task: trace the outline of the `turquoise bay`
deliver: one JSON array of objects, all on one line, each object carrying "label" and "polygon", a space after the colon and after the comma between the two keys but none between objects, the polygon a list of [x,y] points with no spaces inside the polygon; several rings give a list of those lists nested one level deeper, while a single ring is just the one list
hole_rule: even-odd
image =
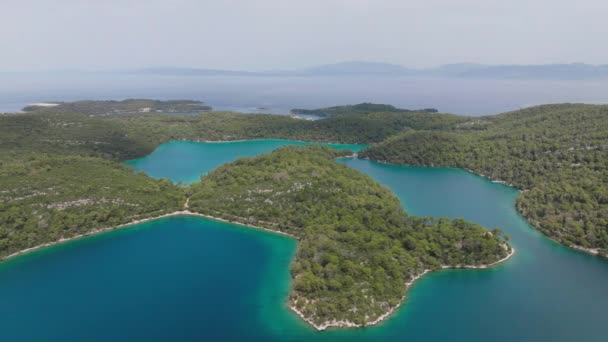
[{"label": "turquoise bay", "polygon": [[[482,341],[603,341],[608,335],[607,307],[608,261],[559,246],[532,229],[517,213],[513,205],[518,192],[462,170],[446,168],[422,168],[387,165],[356,159],[341,159],[341,163],[368,174],[395,192],[411,215],[462,217],[489,228],[500,227],[511,236],[517,254],[503,265],[487,270],[451,270],[432,273],[424,277],[410,289],[406,303],[388,320],[379,326],[363,329],[315,332],[285,307],[289,286],[289,263],[297,247],[294,240],[278,235],[195,217],[168,218],[63,244],[24,255],[0,264],[0,330],[3,340],[257,340],[309,340]],[[218,165],[244,155],[267,152],[287,141],[246,141],[232,151],[223,143],[203,144],[179,142],[160,146],[144,163],[135,166],[151,175],[186,182],[194,180]],[[155,157],[160,152],[166,153],[162,158]]]},{"label": "turquoise bay", "polygon": [[[242,157],[250,157],[270,152],[282,146],[291,145],[309,145],[309,142],[294,141],[277,139],[223,142],[209,142],[173,141],[160,145],[154,152],[147,156],[127,162],[127,164],[144,171],[153,178],[168,178],[175,182],[191,183],[200,180],[200,176],[226,163]],[[356,152],[363,149],[366,145],[346,144],[321,144],[338,149]]]}]

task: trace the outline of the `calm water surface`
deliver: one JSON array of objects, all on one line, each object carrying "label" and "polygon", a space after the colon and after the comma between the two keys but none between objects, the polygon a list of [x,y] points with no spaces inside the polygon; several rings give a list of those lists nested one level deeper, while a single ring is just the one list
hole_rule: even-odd
[{"label": "calm water surface", "polygon": [[[295,141],[276,139],[266,139],[262,140],[241,141],[217,143],[196,142],[188,141],[173,141],[161,145],[152,153],[145,157],[127,162],[127,164],[144,171],[153,178],[168,178],[176,182],[190,183],[200,180],[200,176],[205,174],[221,165],[242,157],[249,157],[270,152],[282,146],[291,145],[301,146],[312,144],[308,142]],[[362,149],[367,145],[345,144],[322,144],[341,150],[350,150],[356,152]]]},{"label": "calm water surface", "polygon": [[[517,252],[508,262],[488,270],[451,270],[432,273],[419,280],[409,292],[407,302],[392,318],[379,326],[365,329],[314,332],[285,307],[289,286],[289,263],[295,252],[296,242],[281,236],[199,218],[179,217],[160,220],[71,242],[25,255],[0,264],[0,324],[1,340],[282,340],[307,341],[313,340],[482,341],[605,341],[608,334],[608,319],[605,314],[608,304],[608,264],[605,260],[570,250],[552,242],[533,230],[516,212],[513,205],[518,191],[457,169],[402,167],[355,159],[341,159],[344,164],[370,175],[394,191],[410,214],[455,217],[462,217],[490,228],[498,226],[508,233]],[[200,153],[191,152],[187,158],[179,157],[179,148],[174,150],[175,175],[168,169],[155,175],[178,181],[194,179],[215,166],[200,161],[210,160],[208,153],[225,148],[224,144],[205,144]],[[200,166],[189,175],[178,167],[192,163]],[[155,163],[138,166],[151,175]],[[246,144],[263,145],[271,142],[255,141]],[[150,158],[161,164],[162,158]]]},{"label": "calm water surface", "polygon": [[540,104],[569,102],[608,103],[607,80],[587,81],[458,79],[364,76],[338,77],[334,76],[282,77],[263,76],[253,77],[229,76],[176,76],[67,73],[0,73],[0,112],[11,112],[19,110],[29,103],[45,101],[118,100],[128,98],[189,99],[204,101],[215,109],[282,114],[288,114],[291,108],[316,108],[365,102],[388,103],[399,107],[412,109],[433,107],[445,112],[468,115],[488,115]]}]

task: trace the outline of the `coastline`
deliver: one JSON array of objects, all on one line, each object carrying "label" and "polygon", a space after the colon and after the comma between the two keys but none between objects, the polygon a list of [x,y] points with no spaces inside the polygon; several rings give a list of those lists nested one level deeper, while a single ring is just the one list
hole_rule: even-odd
[{"label": "coastline", "polygon": [[410,166],[415,167],[441,168],[450,168],[464,170],[468,172],[476,175],[486,179],[496,184],[500,184],[508,186],[517,190],[521,193],[528,191],[527,189],[520,189],[510,183],[506,181],[491,178],[485,175],[468,168],[457,167],[451,166],[446,166],[424,165],[419,165],[403,164],[391,163],[387,161],[376,160],[368,157],[365,157],[360,159],[362,159],[371,161],[383,164],[392,165]]},{"label": "coastline", "polygon": [[[134,220],[130,222],[110,227],[95,229],[87,233],[79,234],[69,238],[64,238],[25,249],[3,257],[0,262],[41,249],[78,239],[114,230],[131,227],[138,224],[152,221],[164,218],[178,216],[191,216],[204,218],[226,223],[234,224],[246,228],[251,228],[292,238],[298,240],[296,236],[283,232],[262,227],[228,220],[218,217],[190,211],[188,206],[189,198],[184,205],[184,210],[176,211],[153,217]],[[307,323],[317,331],[321,331],[331,328],[358,328],[374,326],[389,318],[399,307],[405,303],[407,291],[415,282],[428,273],[439,270],[448,269],[486,269],[497,265],[511,258],[515,253],[515,249],[511,247],[510,253],[503,258],[490,264],[474,265],[442,265],[439,269],[435,270],[426,269],[405,283],[405,293],[399,303],[374,320],[363,324],[358,324],[344,320],[337,321],[337,320],[328,321],[321,324],[317,324],[307,317],[293,305],[288,305],[288,308],[298,315],[301,319]]]},{"label": "coastline", "polygon": [[[552,237],[550,237],[541,232],[537,229],[535,227],[535,230],[539,231],[542,235],[547,237],[552,241],[562,246],[581,252],[595,256],[604,258],[608,259],[608,254],[602,254],[598,248],[589,248],[578,245],[567,245],[563,243],[560,242]],[[526,217],[522,215],[524,218]],[[533,225],[530,226],[534,227]]]},{"label": "coastline", "polygon": [[[256,229],[271,233],[277,234],[299,240],[296,236],[283,232],[258,226],[250,225],[213,216],[195,212],[188,210],[188,199],[184,206],[185,210],[176,211],[153,217],[134,220],[130,222],[110,227],[95,229],[87,233],[79,234],[69,238],[64,238],[25,249],[3,257],[0,262],[41,249],[48,247],[90,236],[119,229],[126,228],[142,223],[148,222],[164,218],[178,216],[191,216],[204,218],[226,223],[234,224],[243,227]],[[304,321],[318,331],[322,331],[331,328],[359,328],[373,326],[378,324],[389,318],[399,307],[405,303],[408,289],[419,279],[428,273],[436,270],[426,269],[404,284],[406,292],[399,303],[374,320],[363,324],[357,324],[349,321],[341,320],[340,321],[334,320],[318,324],[314,323],[311,319],[307,317],[293,305],[288,305],[289,309],[295,313]],[[492,267],[505,261],[514,255],[515,249],[511,247],[510,253],[502,259],[489,264],[477,265],[457,265],[453,266],[443,265],[437,270],[448,269],[484,269]]]},{"label": "coastline", "polygon": [[266,141],[273,140],[295,142],[301,143],[316,144],[343,145],[356,145],[369,146],[369,144],[361,143],[348,143],[332,142],[310,141],[299,140],[280,138],[260,138],[256,139],[247,139],[225,140],[201,140],[183,139],[171,140],[174,141],[181,141],[201,143],[238,143],[256,141]]},{"label": "coastline", "polygon": [[334,320],[325,322],[321,324],[317,324],[308,318],[293,305],[288,305],[289,309],[295,313],[303,320],[316,330],[321,331],[327,330],[329,328],[361,328],[373,326],[378,324],[389,318],[398,308],[404,304],[407,296],[407,291],[414,283],[425,275],[431,272],[447,269],[486,269],[495,266],[508,260],[515,254],[515,250],[512,246],[509,254],[503,258],[490,264],[474,265],[458,265],[452,266],[446,265],[442,265],[439,269],[435,270],[426,269],[422,272],[414,277],[409,281],[405,283],[405,288],[406,292],[402,298],[399,304],[393,307],[373,321],[367,322],[363,324],[357,324],[353,322],[343,320],[339,321]]},{"label": "coastline", "polygon": [[151,221],[167,217],[174,216],[176,213],[169,213],[153,217],[135,220],[122,224],[115,226],[95,229],[85,233],[76,235],[68,238],[63,238],[63,237],[58,240],[50,242],[27,248],[4,257],[0,261],[4,261],[33,251],[71,241],[86,237],[91,236],[105,232],[128,227],[134,225]]},{"label": "coastline", "polygon": [[580,251],[597,256],[603,256],[597,248],[593,249],[592,248],[588,248],[576,245],[569,245],[568,247],[572,248],[576,250]]},{"label": "coastline", "polygon": [[[448,168],[461,169],[491,181],[492,183],[505,185],[517,190],[520,192],[520,195],[529,191],[528,189],[520,189],[509,183],[505,181],[499,180],[494,180],[481,173],[478,173],[471,169],[448,166],[420,165],[396,164],[385,161],[375,160],[367,157],[362,159],[367,160],[383,164],[392,165],[410,166],[419,167],[441,168],[443,167]],[[542,232],[532,224],[531,220],[522,213],[515,204],[515,208],[519,215],[526,220],[529,225],[535,230],[540,232],[543,236],[563,246],[596,256],[601,257],[608,258],[608,255],[604,255],[600,253],[599,249],[595,248],[588,248],[576,245],[569,245],[562,243],[558,241],[552,237]]]},{"label": "coastline", "polygon": [[[126,160],[122,161],[122,163],[127,163],[135,161],[144,158],[157,149],[160,145],[172,142],[182,142],[205,143],[213,144],[228,143],[242,143],[256,141],[282,141],[302,143],[308,144],[327,145],[358,145],[362,146],[358,151],[363,150],[371,145],[363,143],[356,143],[348,144],[350,143],[330,142],[310,141],[298,140],[279,138],[259,138],[257,139],[248,139],[226,140],[204,140],[182,139],[175,139],[167,141],[162,142],[158,145],[151,151],[147,154]],[[352,151],[356,154],[359,153]]]},{"label": "coastline", "polygon": [[604,253],[604,254],[601,253],[599,248],[589,248],[578,245],[570,244],[566,244],[561,242],[555,238],[544,233],[536,227],[533,223],[524,213],[520,211],[518,207],[516,206],[517,213],[528,223],[528,225],[541,234],[542,236],[547,238],[558,245],[584,253],[603,258],[608,259],[608,254]]},{"label": "coastline", "polygon": [[74,240],[95,235],[102,233],[124,228],[127,228],[131,226],[164,218],[178,216],[192,216],[205,218],[226,223],[238,225],[243,227],[256,229],[289,237],[297,240],[297,237],[288,233],[252,225],[248,225],[235,221],[231,221],[221,218],[186,210],[181,210],[152,217],[134,220],[120,225],[95,229],[86,233],[80,234],[67,238],[62,238],[58,240],[38,245],[21,250],[6,256],[0,259],[0,262],[47,247],[49,247]]},{"label": "coastline", "polygon": [[441,269],[486,269],[497,265],[507,260],[512,257],[515,253],[515,249],[511,246],[511,250],[508,255],[504,257],[504,258],[489,264],[485,264],[474,266],[476,265],[454,265],[456,266],[443,265],[442,264]]}]

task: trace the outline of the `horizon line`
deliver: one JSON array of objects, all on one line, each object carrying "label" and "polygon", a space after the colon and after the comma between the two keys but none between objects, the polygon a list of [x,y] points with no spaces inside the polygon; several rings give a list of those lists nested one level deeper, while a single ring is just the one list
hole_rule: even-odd
[{"label": "horizon line", "polygon": [[310,65],[303,67],[280,67],[269,69],[258,70],[243,68],[227,68],[207,66],[180,65],[163,65],[159,64],[142,66],[104,67],[55,68],[29,69],[22,68],[11,70],[0,70],[0,73],[37,73],[60,72],[82,72],[86,73],[105,72],[115,72],[144,71],[149,70],[151,71],[164,69],[169,70],[215,71],[260,74],[288,72],[309,71],[315,68],[353,64],[386,66],[399,67],[405,70],[418,71],[430,71],[452,66],[500,67],[534,67],[557,66],[576,66],[599,67],[608,67],[608,62],[605,64],[594,64],[583,62],[575,62],[528,64],[518,64],[520,63],[506,64],[501,63],[493,64],[470,62],[457,62],[440,64],[429,67],[412,67],[401,64],[389,62],[368,60],[344,60],[346,61]]}]

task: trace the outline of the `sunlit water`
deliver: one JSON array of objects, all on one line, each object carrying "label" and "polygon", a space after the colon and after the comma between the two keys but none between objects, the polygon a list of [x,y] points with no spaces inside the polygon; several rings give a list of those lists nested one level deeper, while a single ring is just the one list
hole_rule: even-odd
[{"label": "sunlit water", "polygon": [[[489,270],[447,270],[426,275],[410,289],[406,303],[389,320],[373,328],[315,332],[287,309],[285,304],[289,290],[289,263],[295,252],[296,242],[286,237],[229,224],[191,217],[168,218],[63,244],[18,257],[0,264],[0,340],[291,340],[506,341],[604,341],[608,333],[608,319],[605,314],[608,304],[608,264],[605,260],[568,249],[552,242],[531,228],[516,212],[513,205],[518,191],[458,169],[402,167],[355,159],[341,159],[342,163],[368,174],[394,191],[410,214],[466,218],[490,228],[498,226],[508,233],[517,253],[505,263]],[[156,177],[165,177],[177,181],[190,181],[221,163],[242,155],[240,148],[230,157],[224,144],[191,144],[180,142],[161,147],[138,167]],[[276,141],[253,141],[245,143],[242,149],[259,153],[275,148]],[[210,158],[216,151],[225,158],[219,161]],[[158,166],[170,159],[174,169]],[[180,168],[188,164],[199,165],[189,171]]]}]

